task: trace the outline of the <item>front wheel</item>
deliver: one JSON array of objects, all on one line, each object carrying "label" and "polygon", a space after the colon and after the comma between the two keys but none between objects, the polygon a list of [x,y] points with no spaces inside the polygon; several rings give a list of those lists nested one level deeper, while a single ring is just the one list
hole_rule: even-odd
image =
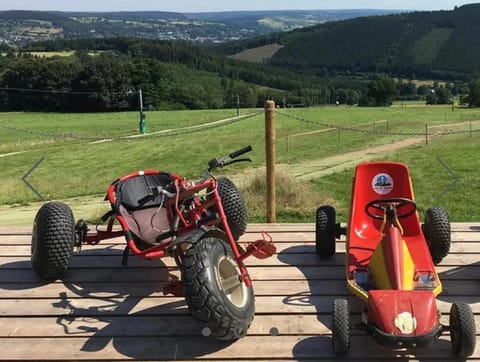
[{"label": "front wheel", "polygon": [[56,279],[62,276],[68,267],[75,241],[75,229],[73,214],[70,208],[65,204],[58,202],[48,202],[41,207],[36,215],[32,234],[31,251],[31,261],[33,269],[37,275],[43,279],[50,280]]},{"label": "front wheel", "polygon": [[473,313],[469,305],[464,302],[456,302],[452,304],[450,311],[450,330],[451,342],[454,354],[457,356],[466,358],[472,355],[475,349],[476,341],[476,327]]},{"label": "front wheel", "polygon": [[344,356],[348,354],[350,347],[350,324],[349,307],[347,299],[336,299],[333,301],[332,312],[332,344],[335,355],[340,356]]},{"label": "front wheel", "polygon": [[238,266],[231,249],[223,240],[216,238],[205,238],[192,245],[188,250],[185,257],[182,270],[182,277],[184,285],[184,293],[187,305],[194,318],[200,323],[203,335],[222,340],[234,340],[245,336],[254,316],[254,295],[252,286],[248,287],[242,280]]},{"label": "front wheel", "polygon": [[318,208],[316,212],[316,237],[315,241],[316,245],[316,251],[319,256],[323,258],[327,258],[332,256],[335,254],[336,246],[336,238],[335,234],[336,222],[336,212],[334,207],[327,205],[323,205]]},{"label": "front wheel", "polygon": [[448,215],[442,207],[431,207],[425,213],[424,225],[422,225],[422,229],[429,248],[432,259],[435,265],[441,262],[444,257],[448,255],[450,249],[451,239],[451,233]]}]

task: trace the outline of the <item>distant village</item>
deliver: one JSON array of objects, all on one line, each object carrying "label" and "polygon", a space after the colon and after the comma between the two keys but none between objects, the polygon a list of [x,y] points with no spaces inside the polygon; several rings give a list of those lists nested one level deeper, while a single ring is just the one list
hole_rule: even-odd
[{"label": "distant village", "polygon": [[[100,37],[120,36],[149,38],[161,40],[180,40],[199,43],[216,43],[244,39],[256,34],[253,30],[227,28],[214,24],[197,20],[181,21],[170,19],[157,20],[156,22],[140,23],[129,22],[124,20],[98,19],[89,22],[87,26],[77,30],[65,29],[63,27],[55,26],[52,22],[36,20],[6,20],[0,18],[0,44],[20,46],[33,41],[53,40],[59,38],[88,37]],[[71,19],[75,20],[85,20],[81,19]]]}]

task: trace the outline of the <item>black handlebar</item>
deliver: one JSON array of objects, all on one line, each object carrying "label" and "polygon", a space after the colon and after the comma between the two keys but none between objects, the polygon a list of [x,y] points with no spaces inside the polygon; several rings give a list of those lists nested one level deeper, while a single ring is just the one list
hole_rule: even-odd
[{"label": "black handlebar", "polygon": [[249,159],[242,159],[234,160],[234,158],[251,151],[252,147],[249,145],[237,151],[231,153],[227,156],[222,157],[218,159],[216,158],[213,159],[209,161],[208,166],[208,171],[212,171],[213,169],[220,168],[232,163],[244,161],[252,161]]},{"label": "black handlebar", "polygon": [[245,153],[252,151],[252,149],[251,145],[249,145],[237,151],[230,153],[229,156],[232,160],[233,159]]}]

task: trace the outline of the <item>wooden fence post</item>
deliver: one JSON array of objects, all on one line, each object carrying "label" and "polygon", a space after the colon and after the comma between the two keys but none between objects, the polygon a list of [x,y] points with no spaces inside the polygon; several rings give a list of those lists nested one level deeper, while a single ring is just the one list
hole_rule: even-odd
[{"label": "wooden fence post", "polygon": [[266,189],[267,193],[266,198],[266,203],[267,223],[276,223],[276,198],[275,175],[275,101],[268,100],[265,104],[265,135],[266,157]]}]

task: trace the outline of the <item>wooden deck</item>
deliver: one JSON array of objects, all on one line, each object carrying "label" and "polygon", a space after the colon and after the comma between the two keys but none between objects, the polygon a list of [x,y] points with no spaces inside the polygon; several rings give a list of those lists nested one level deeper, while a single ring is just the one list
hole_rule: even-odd
[{"label": "wooden deck", "polygon": [[[171,275],[179,275],[171,258],[148,262],[131,256],[128,268],[120,266],[124,240],[120,238],[91,247],[84,247],[81,253],[75,255],[64,280],[48,284],[41,283],[30,268],[30,228],[0,228],[0,360],[151,360],[282,361],[333,360],[330,330],[332,300],[341,296],[349,299],[352,316],[351,360],[388,361],[395,359],[428,361],[453,359],[448,332],[429,348],[393,351],[379,345],[358,326],[362,305],[347,292],[344,280],[344,244],[339,243],[335,257],[330,260],[320,260],[314,252],[314,224],[307,224],[287,224],[251,225],[242,241],[258,239],[260,229],[269,232],[276,242],[278,254],[266,260],[248,259],[249,271],[253,279],[256,301],[256,316],[247,336],[233,343],[222,343],[204,338],[190,314],[183,299],[162,295],[162,287]],[[454,223],[452,227],[452,251],[437,268],[445,289],[438,299],[438,307],[446,324],[451,301],[460,300],[469,302],[476,315],[478,331],[480,308],[480,224]],[[480,347],[471,359],[480,359]]]}]

